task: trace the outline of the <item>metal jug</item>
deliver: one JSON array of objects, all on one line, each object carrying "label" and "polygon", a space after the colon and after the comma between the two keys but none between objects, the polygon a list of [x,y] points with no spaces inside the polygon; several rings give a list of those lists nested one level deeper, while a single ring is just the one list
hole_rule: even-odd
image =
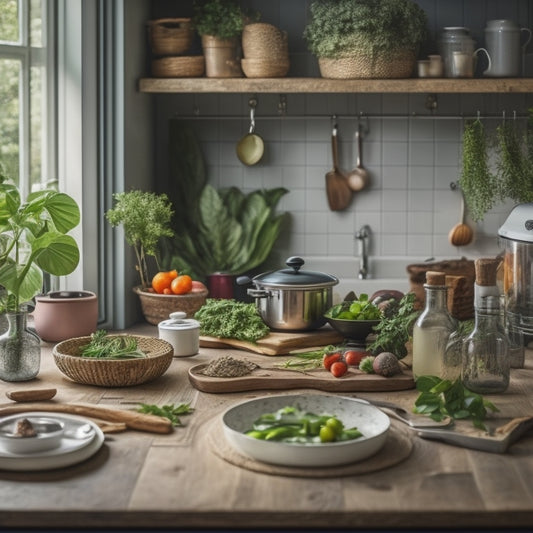
[{"label": "metal jug", "polygon": [[[483,76],[492,77],[518,77],[523,75],[523,62],[525,50],[531,39],[532,33],[530,29],[526,28],[521,28],[511,20],[499,19],[488,21],[484,31],[485,37],[485,43],[490,55],[492,61],[488,68],[484,71]],[[526,35],[525,39],[522,34]]]}]

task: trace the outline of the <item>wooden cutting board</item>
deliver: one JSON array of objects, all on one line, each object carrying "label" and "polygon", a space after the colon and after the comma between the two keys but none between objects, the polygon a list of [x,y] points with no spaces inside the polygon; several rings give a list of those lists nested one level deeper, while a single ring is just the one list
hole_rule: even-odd
[{"label": "wooden cutting board", "polygon": [[325,327],[318,330],[306,332],[271,332],[265,337],[257,341],[256,344],[250,342],[232,339],[204,336],[200,336],[200,346],[210,348],[235,348],[266,355],[278,355],[287,354],[295,350],[333,345],[341,343],[344,339],[342,335],[329,327]]},{"label": "wooden cutting board", "polygon": [[188,373],[191,384],[200,391],[212,393],[221,393],[251,391],[256,390],[278,390],[308,388],[331,392],[366,392],[407,390],[415,387],[414,380],[410,371],[387,378],[372,374],[367,374],[352,368],[342,378],[336,378],[327,370],[320,368],[310,370],[303,372],[282,369],[268,365],[262,366],[246,376],[231,378],[210,377],[200,373],[208,364],[200,364],[190,368]]}]

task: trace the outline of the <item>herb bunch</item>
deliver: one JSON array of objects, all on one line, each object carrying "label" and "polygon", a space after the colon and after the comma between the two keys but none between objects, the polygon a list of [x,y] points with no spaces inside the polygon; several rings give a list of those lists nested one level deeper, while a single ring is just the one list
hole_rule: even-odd
[{"label": "herb bunch", "polygon": [[440,421],[449,416],[455,419],[471,419],[475,427],[485,430],[484,421],[489,410],[493,412],[499,411],[492,402],[485,400],[482,396],[467,389],[462,383],[460,379],[453,381],[442,379],[435,376],[421,376],[416,381],[416,388],[420,393],[416,400],[413,412],[428,415],[434,420]]},{"label": "herb bunch", "polygon": [[178,405],[171,404],[160,406],[153,404],[146,404],[142,403],[136,411],[140,413],[149,414],[166,418],[170,420],[173,426],[181,426],[183,425],[179,416],[192,414],[194,410],[188,403],[186,404],[183,403]]},{"label": "herb bunch", "polygon": [[109,337],[105,330],[98,330],[91,334],[91,341],[80,348],[80,357],[100,359],[119,359],[146,358],[148,355],[139,349],[137,340],[133,336],[123,335]]}]

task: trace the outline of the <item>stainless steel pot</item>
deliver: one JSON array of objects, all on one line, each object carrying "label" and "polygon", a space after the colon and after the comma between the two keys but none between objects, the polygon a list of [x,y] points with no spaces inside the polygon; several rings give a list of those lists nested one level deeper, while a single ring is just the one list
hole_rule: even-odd
[{"label": "stainless steel pot", "polygon": [[332,287],[340,282],[337,278],[325,273],[300,270],[305,261],[299,257],[291,257],[285,262],[289,268],[260,274],[252,279],[241,277],[236,282],[240,284],[251,283],[255,284],[256,289],[248,289],[248,294],[256,299],[257,308],[264,322],[272,329],[290,331],[304,331],[316,329],[325,324],[326,320],[323,315],[332,306]]}]

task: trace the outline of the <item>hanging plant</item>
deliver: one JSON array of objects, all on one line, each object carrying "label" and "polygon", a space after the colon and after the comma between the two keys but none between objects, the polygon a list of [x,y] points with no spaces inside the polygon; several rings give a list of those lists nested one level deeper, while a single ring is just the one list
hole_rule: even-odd
[{"label": "hanging plant", "polygon": [[487,139],[485,129],[480,119],[478,119],[466,123],[463,135],[462,169],[458,182],[463,192],[466,205],[471,216],[474,221],[481,221],[486,213],[492,208],[500,196],[500,190],[497,184],[497,177],[491,173],[488,162],[487,151]]}]

